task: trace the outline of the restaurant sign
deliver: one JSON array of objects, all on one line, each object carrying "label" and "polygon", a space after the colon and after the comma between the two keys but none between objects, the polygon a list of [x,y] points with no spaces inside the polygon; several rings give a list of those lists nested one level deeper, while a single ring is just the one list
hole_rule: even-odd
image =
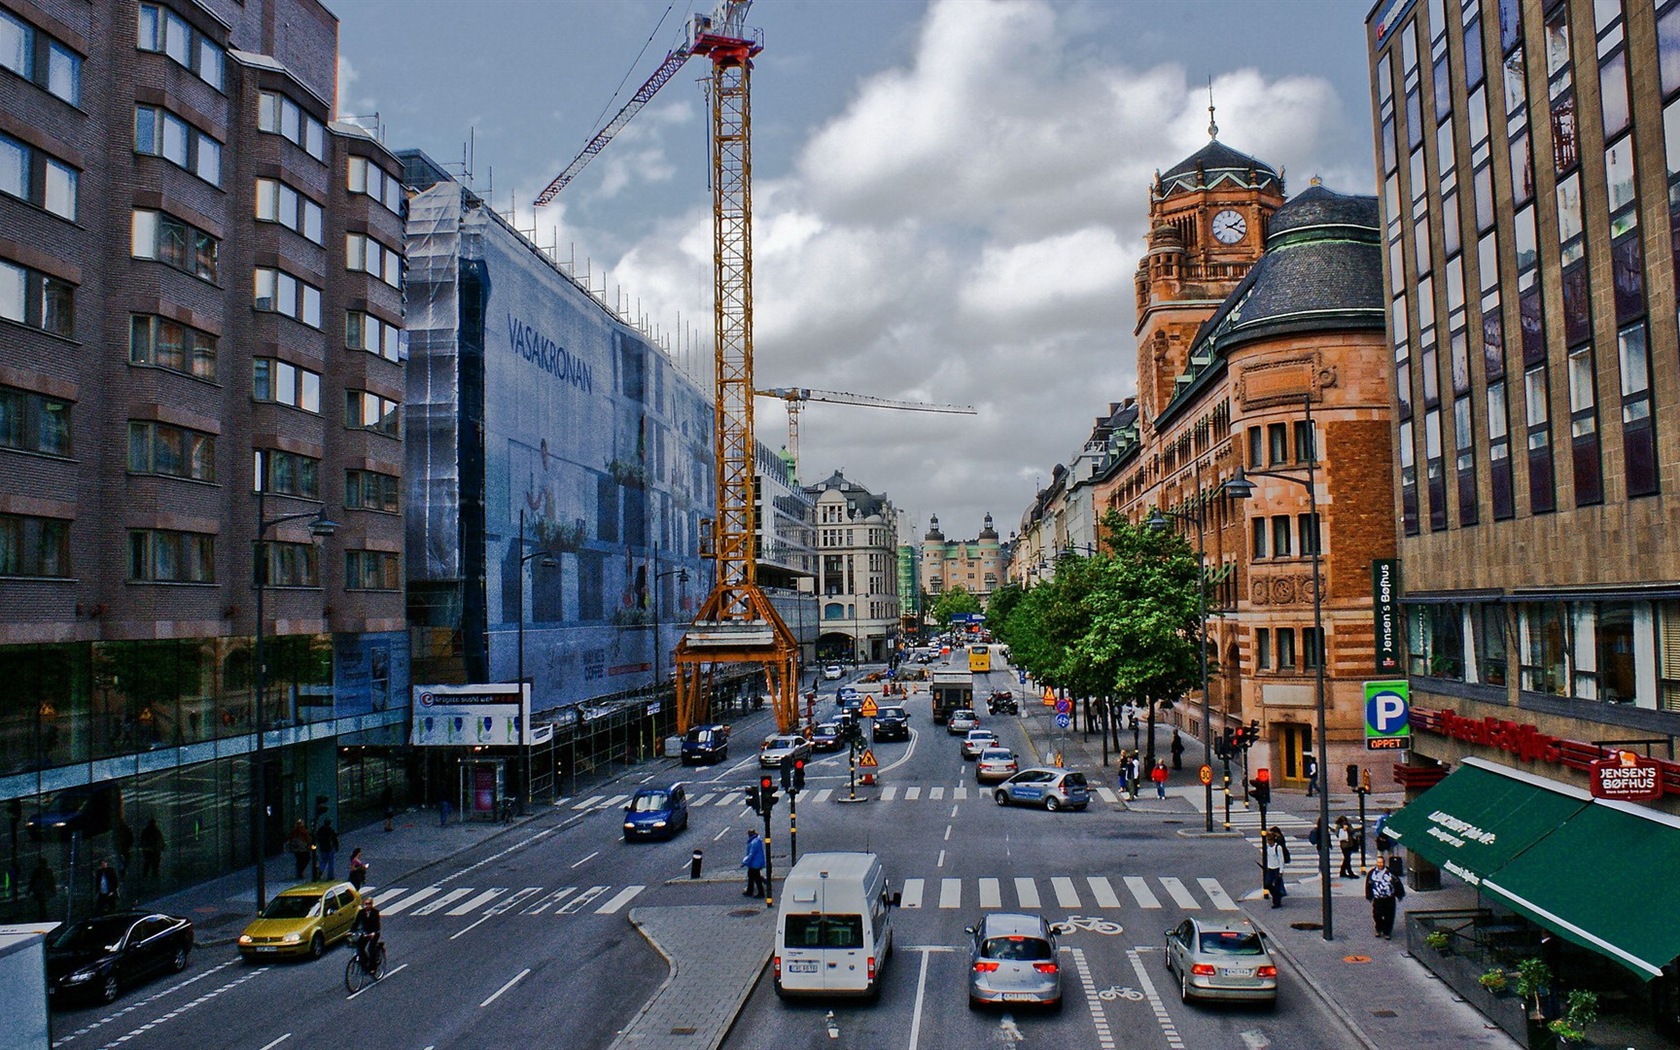
[{"label": "restaurant sign", "polygon": [[1590,768],[1590,791],[1594,797],[1603,799],[1636,802],[1652,801],[1662,796],[1663,790],[1661,770],[1656,761],[1644,758],[1632,751],[1619,751],[1609,758],[1593,762]]}]

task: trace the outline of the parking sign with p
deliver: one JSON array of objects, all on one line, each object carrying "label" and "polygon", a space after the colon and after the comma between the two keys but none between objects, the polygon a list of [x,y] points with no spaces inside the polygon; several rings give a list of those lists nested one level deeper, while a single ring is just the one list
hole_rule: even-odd
[{"label": "parking sign with p", "polygon": [[1372,751],[1409,749],[1411,734],[1409,722],[1409,681],[1402,679],[1363,682],[1365,702],[1365,726],[1366,748]]}]

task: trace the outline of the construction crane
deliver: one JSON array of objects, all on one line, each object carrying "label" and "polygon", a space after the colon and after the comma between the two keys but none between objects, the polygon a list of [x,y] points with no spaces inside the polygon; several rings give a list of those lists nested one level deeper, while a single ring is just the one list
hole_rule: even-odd
[{"label": "construction crane", "polygon": [[972,415],[977,413],[972,406],[902,401],[844,392],[797,387],[793,388],[775,388],[755,391],[756,396],[777,398],[785,401],[788,421],[787,453],[796,478],[799,471],[799,414],[805,402],[815,401],[899,410]]},{"label": "construction crane", "polygon": [[536,200],[538,207],[549,202],[678,71],[692,55],[709,58],[711,184],[713,199],[715,363],[714,438],[717,516],[709,541],[703,537],[701,554],[716,559],[716,582],[676,649],[677,728],[680,733],[707,720],[715,678],[731,665],[754,664],[763,667],[779,730],[791,730],[798,717],[798,641],[757,583],[755,544],[755,445],[753,412],[752,271],[750,78],[753,60],[763,45],[744,23],[751,0],[725,0],[711,16],[695,16],[688,25],[684,43],[672,51],[626,105]]}]

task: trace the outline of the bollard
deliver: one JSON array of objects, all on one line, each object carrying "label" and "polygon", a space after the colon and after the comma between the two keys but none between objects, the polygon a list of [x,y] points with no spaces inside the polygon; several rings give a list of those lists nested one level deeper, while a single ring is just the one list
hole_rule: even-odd
[{"label": "bollard", "polygon": [[703,850],[697,848],[692,851],[689,873],[690,879],[698,879],[701,875],[703,860]]}]

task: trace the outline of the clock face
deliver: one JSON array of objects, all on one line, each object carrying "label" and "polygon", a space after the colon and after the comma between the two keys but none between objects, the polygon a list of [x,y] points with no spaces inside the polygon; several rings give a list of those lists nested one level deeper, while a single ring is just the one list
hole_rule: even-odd
[{"label": "clock face", "polygon": [[1211,232],[1218,241],[1225,244],[1234,244],[1243,239],[1246,232],[1246,221],[1241,214],[1233,210],[1228,209],[1218,212],[1213,218],[1211,224]]}]

